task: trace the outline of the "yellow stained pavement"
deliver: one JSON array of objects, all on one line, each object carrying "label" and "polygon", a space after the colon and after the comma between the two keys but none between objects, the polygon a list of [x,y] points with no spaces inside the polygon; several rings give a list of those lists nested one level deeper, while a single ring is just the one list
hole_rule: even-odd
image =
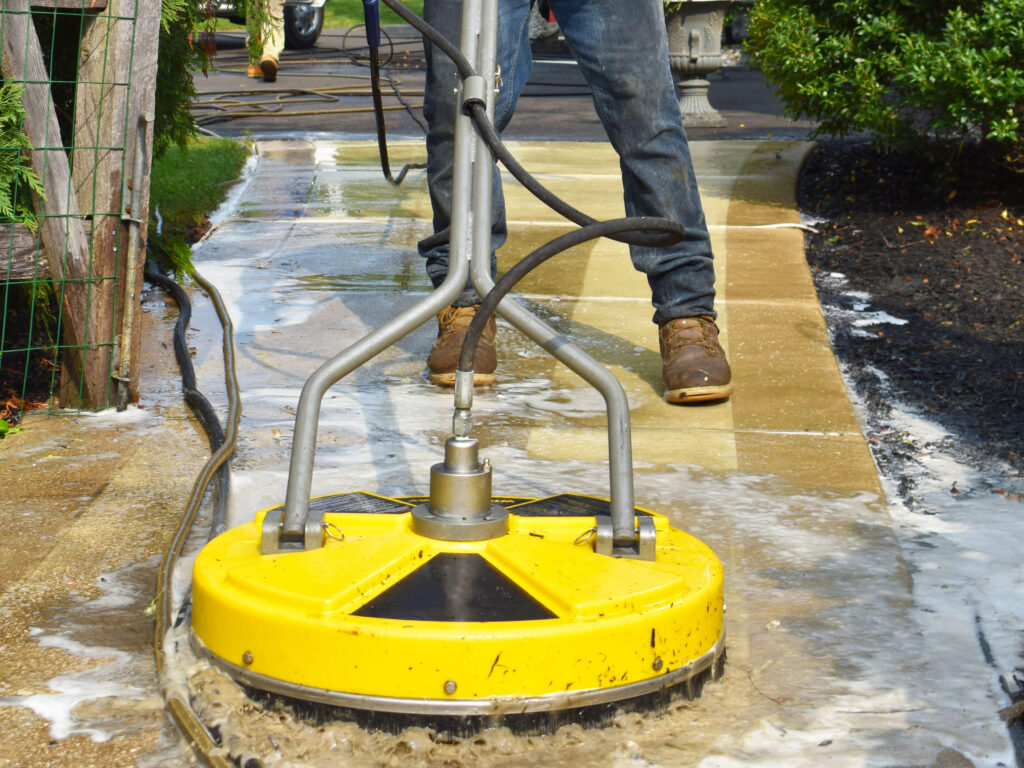
[{"label": "yellow stained pavement", "polygon": [[[736,390],[730,401],[714,405],[675,407],[662,402],[661,363],[646,278],[631,267],[627,246],[607,240],[594,241],[549,260],[517,285],[517,294],[539,312],[563,318],[570,337],[613,371],[627,390],[631,406],[634,461],[650,472],[669,464],[689,464],[720,472],[771,473],[802,488],[880,494],[879,480],[832,352],[808,266],[794,197],[797,174],[811,143],[775,140],[750,141],[692,141],[691,151],[715,254],[717,303],[722,342],[730,357]],[[330,142],[319,149],[316,178],[302,221],[340,227],[346,242],[387,242],[389,247],[414,251],[416,241],[426,234],[430,213],[424,173],[412,173],[399,188],[382,185],[376,147],[366,142]],[[588,404],[589,413],[574,412],[573,418],[514,419],[515,441],[536,458],[605,461],[608,449],[602,410],[593,408],[588,387],[579,378],[506,327],[499,330],[499,381],[510,382],[540,376]],[[596,219],[624,216],[618,160],[609,144],[588,142],[509,142],[510,151],[547,187]],[[505,173],[503,177],[510,237],[499,255],[499,271],[570,227]],[[391,142],[391,167],[423,160],[421,142]],[[281,158],[288,145],[264,145],[264,157]],[[269,209],[262,205],[254,215],[266,217]]]},{"label": "yellow stained pavement", "polygon": [[[646,278],[631,267],[626,246],[604,239],[548,261],[520,286],[520,291],[538,304],[557,303],[556,310],[601,340],[587,350],[610,366],[626,389],[631,403],[634,460],[643,464],[687,463],[724,471],[771,472],[803,487],[822,487],[837,491],[879,491],[877,475],[829,344],[826,328],[803,252],[803,236],[794,197],[796,175],[810,144],[778,141],[722,142],[693,142],[692,153],[716,259],[717,304],[723,341],[733,368],[736,393],[728,402],[711,406],[684,407],[668,405],[661,399],[660,358]],[[610,146],[590,143],[520,143],[511,149],[547,186],[597,218],[624,216],[617,159]],[[549,238],[562,226],[557,217],[508,177],[504,179],[511,235],[498,266],[502,269]],[[586,427],[551,424],[530,431],[529,450],[550,459],[569,458],[601,460],[608,454],[604,424]],[[555,365],[551,373],[561,386],[585,386],[573,373]],[[615,354],[640,347],[642,354]]]},{"label": "yellow stained pavement", "polygon": [[[728,666],[720,685],[708,686],[700,700],[648,731],[653,720],[623,736],[681,752],[649,758],[664,765],[694,765],[704,755],[724,753],[741,762],[750,744],[759,750],[768,731],[788,734],[818,728],[819,714],[904,706],[888,698],[896,684],[915,713],[917,669],[889,662],[891,637],[915,637],[907,611],[907,580],[877,474],[834,357],[807,264],[794,194],[798,168],[812,145],[785,141],[695,141],[691,146],[716,256],[719,317],[737,388],[729,402],[703,406],[671,406],[662,401],[661,362],[646,279],[631,267],[626,246],[599,240],[553,258],[518,286],[517,298],[613,371],[626,388],[631,408],[636,501],[707,543],[722,561],[726,574]],[[198,252],[197,269],[216,284],[233,312],[244,406],[241,450],[232,467],[235,521],[283,500],[295,404],[304,379],[323,361],[425,296],[429,288],[415,242],[429,233],[429,206],[423,171],[414,171],[398,189],[382,180],[375,146],[368,142],[261,142],[259,163],[235,210]],[[498,332],[499,382],[475,394],[474,422],[483,455],[494,463],[496,493],[538,496],[566,491],[606,496],[608,447],[603,403],[588,385],[504,322]],[[428,322],[335,385],[322,405],[313,494],[362,489],[391,496],[426,491],[427,475],[451,429],[451,396],[428,383],[423,364],[436,330]],[[522,142],[509,147],[539,178],[591,216],[622,216],[618,162],[610,148],[600,143]],[[510,237],[498,257],[501,269],[568,226],[505,177]],[[909,719],[849,724],[887,756],[913,727]],[[196,349],[216,348],[215,322],[199,306],[194,315]],[[422,142],[391,142],[391,168],[423,159]],[[212,355],[197,360],[200,379],[221,363]],[[826,741],[814,730],[804,744]],[[883,763],[921,764],[910,757]],[[879,668],[878,681],[862,678]]]}]

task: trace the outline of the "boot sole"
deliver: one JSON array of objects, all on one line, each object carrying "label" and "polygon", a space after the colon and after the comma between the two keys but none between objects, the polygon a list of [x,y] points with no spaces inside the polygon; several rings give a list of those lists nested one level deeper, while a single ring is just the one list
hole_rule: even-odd
[{"label": "boot sole", "polygon": [[732,384],[725,385],[674,389],[664,392],[664,400],[671,404],[704,402],[727,399],[733,392],[734,388]]},{"label": "boot sole", "polygon": [[278,63],[270,59],[264,59],[259,64],[264,82],[276,82],[278,67]]},{"label": "boot sole", "polygon": [[[429,377],[431,383],[442,386],[451,387],[455,386],[456,375],[453,371],[449,373],[431,373]],[[488,374],[484,373],[474,373],[473,383],[476,387],[493,385],[496,381],[496,375],[493,373]]]}]

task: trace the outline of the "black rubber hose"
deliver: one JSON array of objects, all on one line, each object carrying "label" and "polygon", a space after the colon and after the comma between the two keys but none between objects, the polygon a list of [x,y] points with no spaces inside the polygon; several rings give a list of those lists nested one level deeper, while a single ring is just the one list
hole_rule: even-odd
[{"label": "black rubber hose", "polygon": [[418,163],[410,163],[403,166],[397,177],[393,176],[390,167],[387,145],[385,120],[382,99],[378,49],[378,45],[370,45],[369,54],[371,89],[377,133],[377,139],[383,174],[388,182],[393,186],[399,186],[404,180],[410,169],[424,169],[426,164]]},{"label": "black rubber hose", "polygon": [[[376,1],[373,5],[373,11],[368,11],[367,38],[370,51],[370,91],[373,96],[374,106],[374,121],[377,125],[377,145],[381,158],[381,168],[388,183],[393,186],[397,186],[406,179],[406,175],[414,168],[427,168],[425,163],[408,163],[402,167],[397,176],[391,175],[391,165],[387,153],[387,129],[384,123],[384,100],[381,94],[380,39],[380,24],[376,17]],[[372,25],[370,13],[373,13],[374,22]]]},{"label": "black rubber hose", "polygon": [[201,421],[207,434],[212,452],[216,451],[224,443],[224,430],[212,405],[197,387],[195,371],[186,345],[185,334],[190,322],[192,309],[187,292],[175,281],[155,271],[147,270],[144,277],[171,295],[180,310],[173,333],[173,341],[176,358],[181,372],[183,397]]},{"label": "black rubber hose", "polygon": [[[152,269],[147,269],[145,275],[147,279],[167,292],[175,301],[179,309],[179,315],[173,333],[175,355],[181,372],[183,398],[202,424],[206,432],[212,453],[216,453],[225,444],[225,431],[213,406],[198,388],[194,367],[187,347],[185,335],[191,319],[192,306],[187,293],[180,284]],[[210,538],[226,529],[227,509],[230,484],[230,466],[226,460],[216,469],[215,478],[216,487],[213,498],[214,508],[212,514]]]},{"label": "black rubber hose", "polygon": [[[530,174],[506,148],[496,130],[488,118],[484,104],[474,100],[467,105],[468,113],[473,120],[481,137],[497,158],[521,184],[539,200],[567,219],[581,226],[588,226],[597,223],[596,219],[578,210],[543,186]],[[665,234],[658,236],[642,235],[630,230],[614,235],[607,235],[611,239],[628,244],[652,247],[662,247],[678,243],[686,233],[677,228],[672,230],[680,234]]]},{"label": "black rubber hose", "polygon": [[184,397],[205,426],[216,424],[217,428],[207,430],[211,446],[217,446],[193,484],[189,499],[159,566],[153,646],[157,677],[167,712],[203,764],[209,768],[231,768],[234,764],[222,754],[221,746],[180,695],[170,692],[163,680],[168,665],[167,650],[164,643],[167,633],[174,624],[172,586],[175,565],[186,544],[200,506],[210,484],[216,476],[216,499],[211,536],[226,522],[227,476],[228,461],[234,450],[241,410],[234,360],[230,317],[216,288],[198,275],[193,277],[213,303],[224,331],[225,370],[228,390],[229,410],[227,431],[220,427],[220,422],[208,401],[197,388],[194,369],[185,341],[185,334],[191,315],[191,303],[185,290],[174,281],[149,269],[146,274],[147,279],[167,291],[179,305],[179,318],[175,325],[174,342],[176,357],[182,373]]},{"label": "black rubber hose", "polygon": [[670,219],[654,217],[629,217],[590,224],[554,239],[524,257],[505,273],[483,299],[467,331],[460,353],[458,372],[472,372],[476,349],[486,323],[495,310],[498,304],[520,279],[545,261],[570,248],[593,239],[630,231],[658,231],[682,235],[683,227]]}]

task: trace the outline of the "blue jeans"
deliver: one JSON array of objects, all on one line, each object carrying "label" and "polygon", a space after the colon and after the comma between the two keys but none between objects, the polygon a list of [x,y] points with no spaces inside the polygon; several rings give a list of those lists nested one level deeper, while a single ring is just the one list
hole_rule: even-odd
[{"label": "blue jeans", "polygon": [[[663,216],[680,222],[688,232],[684,241],[669,247],[629,246],[633,266],[647,275],[655,309],[654,322],[660,324],[676,318],[703,315],[714,317],[714,270],[710,241],[669,67],[662,0],[548,0],[568,44],[590,86],[598,115],[620,160],[627,216]],[[426,260],[426,270],[435,287],[445,278],[448,262],[457,72],[447,56],[427,43],[427,75],[424,112],[428,125],[428,179],[433,209],[434,234],[419,243],[419,252]],[[499,132],[506,128],[532,67],[528,30],[530,0],[499,0],[498,59],[503,83],[495,105],[495,125]],[[424,0],[424,18],[457,45],[461,26],[461,0]],[[505,242],[507,230],[500,178],[496,168],[494,177],[492,253]],[[463,306],[480,302],[470,285],[455,304]]]}]

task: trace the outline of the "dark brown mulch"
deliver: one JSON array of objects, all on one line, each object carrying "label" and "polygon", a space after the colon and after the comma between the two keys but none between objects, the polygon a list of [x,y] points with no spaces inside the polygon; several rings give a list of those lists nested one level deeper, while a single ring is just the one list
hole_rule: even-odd
[{"label": "dark brown mulch", "polygon": [[[959,438],[964,452],[980,462],[1001,458],[1024,472],[1024,176],[1007,171],[985,154],[965,150],[955,175],[933,160],[880,153],[864,143],[825,141],[812,152],[800,176],[798,194],[802,212],[825,220],[817,226],[821,233],[807,237],[807,254],[824,308],[835,318],[854,316],[835,310],[856,308],[850,290],[870,294],[866,311],[883,311],[907,323],[872,325],[857,330],[848,322],[831,323],[837,357],[848,365],[856,386],[872,414],[884,416],[888,402],[895,400],[923,413]],[[846,285],[834,273],[845,275]]]}]

